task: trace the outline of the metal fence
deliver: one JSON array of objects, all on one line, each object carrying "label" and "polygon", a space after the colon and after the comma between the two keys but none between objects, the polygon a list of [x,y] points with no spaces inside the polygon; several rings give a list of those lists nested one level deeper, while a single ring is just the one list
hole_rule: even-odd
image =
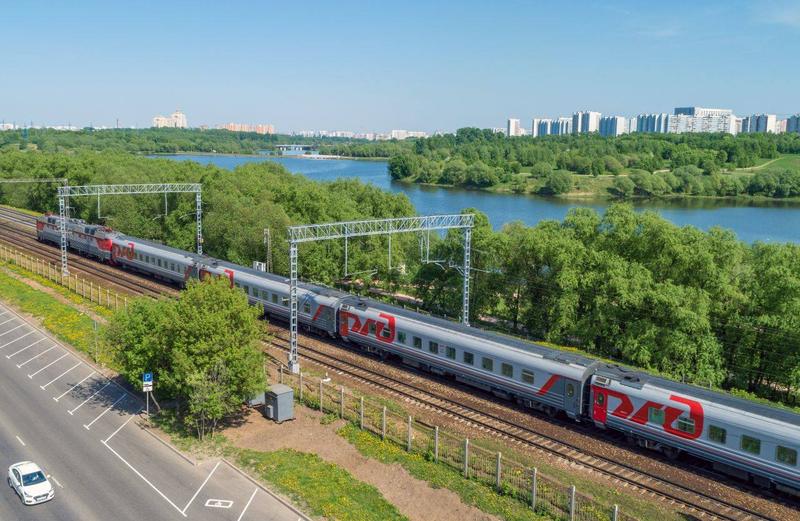
[{"label": "metal fence", "polygon": [[56,283],[94,303],[115,311],[128,306],[128,297],[112,290],[73,274],[64,276],[59,265],[32,256],[4,244],[0,244],[0,261],[4,261],[17,266],[39,276]]},{"label": "metal fence", "polygon": [[617,505],[608,506],[555,479],[542,474],[536,469],[492,451],[471,444],[468,438],[416,421],[411,417],[390,410],[383,404],[351,393],[341,386],[335,386],[330,380],[304,374],[293,374],[281,371],[280,382],[291,386],[295,392],[295,399],[308,406],[330,414],[334,414],[412,453],[419,454],[430,461],[445,465],[459,472],[466,478],[475,480],[493,488],[500,494],[514,498],[530,506],[534,512],[559,520],[572,521],[634,521],[635,519],[619,511]]}]

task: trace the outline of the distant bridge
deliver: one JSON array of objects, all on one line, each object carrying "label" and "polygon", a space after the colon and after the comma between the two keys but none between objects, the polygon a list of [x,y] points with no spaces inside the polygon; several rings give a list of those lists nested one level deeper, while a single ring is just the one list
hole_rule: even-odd
[{"label": "distant bridge", "polygon": [[314,145],[292,144],[280,144],[275,146],[275,148],[281,151],[308,151],[313,150],[316,148]]}]

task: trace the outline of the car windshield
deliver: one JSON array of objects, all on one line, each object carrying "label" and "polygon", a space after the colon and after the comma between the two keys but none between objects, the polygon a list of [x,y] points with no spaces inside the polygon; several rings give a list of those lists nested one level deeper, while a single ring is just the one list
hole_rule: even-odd
[{"label": "car windshield", "polygon": [[42,472],[38,471],[36,472],[30,473],[22,476],[23,485],[26,486],[34,485],[46,481],[46,479]]}]

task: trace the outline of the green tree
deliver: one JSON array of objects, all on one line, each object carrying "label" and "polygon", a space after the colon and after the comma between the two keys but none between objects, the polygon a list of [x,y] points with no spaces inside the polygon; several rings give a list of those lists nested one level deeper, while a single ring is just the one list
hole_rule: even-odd
[{"label": "green tree", "polygon": [[542,194],[556,195],[568,192],[572,189],[573,185],[572,175],[568,172],[562,171],[554,171],[549,174],[546,179],[544,185],[540,191]]}]

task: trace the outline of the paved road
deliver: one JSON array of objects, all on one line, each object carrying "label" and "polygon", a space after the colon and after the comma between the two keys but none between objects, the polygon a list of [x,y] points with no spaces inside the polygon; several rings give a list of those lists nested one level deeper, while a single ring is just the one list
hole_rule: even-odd
[{"label": "paved road", "polygon": [[91,366],[0,303],[0,472],[5,476],[9,465],[20,460],[32,460],[39,464],[51,478],[56,490],[55,499],[42,505],[24,506],[9,486],[0,486],[0,520],[123,521],[127,520],[270,521],[297,521],[301,516],[219,459],[194,466],[138,426],[136,421],[143,408],[142,401],[99,373]]}]

